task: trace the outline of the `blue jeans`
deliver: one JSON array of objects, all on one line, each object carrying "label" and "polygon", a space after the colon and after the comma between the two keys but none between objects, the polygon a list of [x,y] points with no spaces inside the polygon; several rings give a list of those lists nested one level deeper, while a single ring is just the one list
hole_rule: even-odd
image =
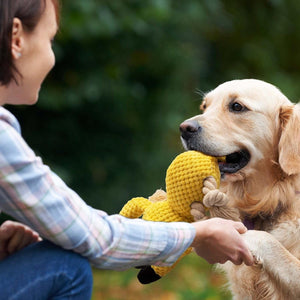
[{"label": "blue jeans", "polygon": [[75,253],[63,249],[47,241],[43,241],[31,245],[19,251],[0,262],[0,300],[64,300],[68,299],[77,300],[89,300],[91,297],[93,281],[91,268],[89,263],[86,259]]}]

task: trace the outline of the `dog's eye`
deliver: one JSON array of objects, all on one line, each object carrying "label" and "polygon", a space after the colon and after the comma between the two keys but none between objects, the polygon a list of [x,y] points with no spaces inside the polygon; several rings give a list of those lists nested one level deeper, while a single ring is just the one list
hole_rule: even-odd
[{"label": "dog's eye", "polygon": [[229,107],[230,111],[235,112],[242,112],[247,110],[247,108],[241,104],[237,102],[234,102],[230,103]]}]

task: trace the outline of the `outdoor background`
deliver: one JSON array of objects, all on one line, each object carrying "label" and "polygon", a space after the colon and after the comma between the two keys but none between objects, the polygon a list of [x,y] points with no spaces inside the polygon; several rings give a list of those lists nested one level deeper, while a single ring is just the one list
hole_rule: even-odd
[{"label": "outdoor background", "polygon": [[[300,2],[296,0],[186,0],[182,1],[162,0],[63,0],[61,28],[54,45],[57,60],[56,66],[44,84],[38,104],[33,107],[8,108],[15,113],[21,123],[23,135],[38,155],[92,206],[116,214],[130,198],[136,196],[149,196],[158,188],[164,188],[165,171],[172,159],[183,150],[179,137],[179,124],[187,118],[198,113],[202,94],[225,81],[241,78],[258,78],[277,85],[291,100],[297,101],[300,95]],[[132,269],[126,272],[95,271],[95,284],[94,299],[165,299],[169,300],[190,299],[229,299],[220,287],[224,281],[202,260],[190,254],[167,277],[150,286],[141,286],[135,278],[137,271]]]}]

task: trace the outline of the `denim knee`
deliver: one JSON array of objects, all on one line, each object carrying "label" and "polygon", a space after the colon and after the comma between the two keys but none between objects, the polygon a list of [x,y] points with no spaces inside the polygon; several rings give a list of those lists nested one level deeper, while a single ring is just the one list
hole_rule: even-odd
[{"label": "denim knee", "polygon": [[60,249],[57,249],[53,258],[57,264],[62,264],[60,267],[61,272],[56,276],[55,281],[56,290],[53,289],[52,299],[70,299],[87,300],[91,298],[93,283],[93,277],[91,267],[87,259],[78,254],[73,252]]},{"label": "denim knee", "polygon": [[0,279],[4,288],[1,293],[7,299],[20,299],[37,300],[42,299],[65,300],[70,299],[75,300],[89,300],[91,297],[93,281],[91,268],[87,259],[71,251],[65,250],[47,241],[43,241],[29,246],[9,257],[0,263]]}]

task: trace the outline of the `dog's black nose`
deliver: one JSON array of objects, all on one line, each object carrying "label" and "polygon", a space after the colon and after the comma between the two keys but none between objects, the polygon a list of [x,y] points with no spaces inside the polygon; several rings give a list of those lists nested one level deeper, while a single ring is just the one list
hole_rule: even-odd
[{"label": "dog's black nose", "polygon": [[182,138],[186,140],[190,139],[194,134],[202,130],[198,122],[194,120],[190,120],[188,121],[184,121],[180,126],[180,130]]}]

